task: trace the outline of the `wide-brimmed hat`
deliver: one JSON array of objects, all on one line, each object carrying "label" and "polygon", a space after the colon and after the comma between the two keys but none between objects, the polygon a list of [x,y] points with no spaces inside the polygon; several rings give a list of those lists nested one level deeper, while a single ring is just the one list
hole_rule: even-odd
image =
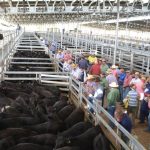
[{"label": "wide-brimmed hat", "polygon": [[139,76],[141,74],[138,72],[134,72],[136,73],[134,74]]},{"label": "wide-brimmed hat", "polygon": [[111,68],[113,69],[117,69],[119,67],[115,65],[112,65]]},{"label": "wide-brimmed hat", "polygon": [[108,74],[112,73],[112,70],[111,69],[107,69],[106,73]]},{"label": "wide-brimmed hat", "polygon": [[124,71],[127,73],[128,73],[132,72],[129,70]]},{"label": "wide-brimmed hat", "polygon": [[109,84],[110,87],[115,87],[113,88],[118,87],[118,84],[115,82],[111,82],[113,83]]},{"label": "wide-brimmed hat", "polygon": [[78,65],[73,63],[71,66],[72,68],[76,68],[77,66]]},{"label": "wide-brimmed hat", "polygon": [[94,79],[96,77],[94,76],[89,74],[88,73],[87,80]]}]

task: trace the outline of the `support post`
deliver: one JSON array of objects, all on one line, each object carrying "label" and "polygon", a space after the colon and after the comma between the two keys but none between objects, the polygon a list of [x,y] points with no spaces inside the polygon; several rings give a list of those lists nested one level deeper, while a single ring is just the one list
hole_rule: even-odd
[{"label": "support post", "polygon": [[116,29],[115,42],[114,55],[113,63],[115,66],[116,60],[116,55],[118,44],[118,37],[119,23],[119,12],[120,4],[120,0],[117,0],[117,16]]}]

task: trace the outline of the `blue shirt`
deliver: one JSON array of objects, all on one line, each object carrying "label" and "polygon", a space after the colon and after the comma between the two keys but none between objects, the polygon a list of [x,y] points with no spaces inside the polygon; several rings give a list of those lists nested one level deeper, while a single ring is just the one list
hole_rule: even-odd
[{"label": "blue shirt", "polygon": [[119,76],[118,84],[121,85],[123,85],[124,80],[126,76],[126,73],[121,73]]},{"label": "blue shirt", "polygon": [[123,114],[123,117],[121,121],[120,122],[121,125],[130,133],[131,133],[132,127],[132,123],[130,118],[127,114]]}]

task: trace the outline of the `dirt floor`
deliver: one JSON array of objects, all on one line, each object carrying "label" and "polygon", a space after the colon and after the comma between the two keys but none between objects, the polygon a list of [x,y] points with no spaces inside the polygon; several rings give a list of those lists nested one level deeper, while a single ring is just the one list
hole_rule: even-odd
[{"label": "dirt floor", "polygon": [[147,128],[147,123],[141,124],[138,123],[138,120],[136,120],[136,124],[134,129],[133,129],[132,133],[136,135],[135,136],[140,143],[147,149],[145,150],[150,150],[150,131],[149,133],[144,131],[145,128]]}]

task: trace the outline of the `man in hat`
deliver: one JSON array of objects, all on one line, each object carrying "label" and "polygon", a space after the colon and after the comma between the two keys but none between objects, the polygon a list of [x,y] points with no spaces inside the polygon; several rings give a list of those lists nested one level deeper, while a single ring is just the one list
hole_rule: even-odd
[{"label": "man in hat", "polygon": [[58,53],[56,55],[56,59],[61,60],[63,60],[64,56],[64,54],[60,51],[62,50],[58,50]]},{"label": "man in hat", "polygon": [[120,100],[120,95],[118,87],[118,83],[117,85],[116,82],[112,82],[110,85],[109,83],[110,91],[107,96],[107,98],[108,108],[107,108],[110,115],[114,116],[115,106],[116,108],[116,102],[119,102]]},{"label": "man in hat", "polygon": [[110,85],[112,82],[116,82],[114,83],[118,84],[117,78],[112,74],[112,70],[110,69],[108,69],[106,73],[107,73],[106,79]]}]

